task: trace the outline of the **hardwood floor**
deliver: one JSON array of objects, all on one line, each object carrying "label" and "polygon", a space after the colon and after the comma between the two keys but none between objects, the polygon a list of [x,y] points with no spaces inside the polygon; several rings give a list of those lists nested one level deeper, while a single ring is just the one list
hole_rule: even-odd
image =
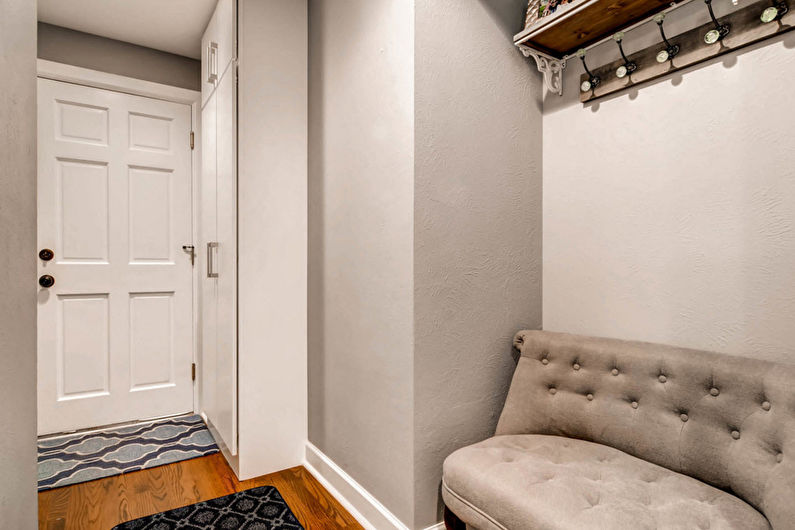
[{"label": "hardwood floor", "polygon": [[242,482],[238,481],[222,455],[219,453],[212,455],[127,474],[59,488],[39,493],[39,529],[44,530],[108,530],[121,522],[264,485],[271,485],[277,488],[305,529],[362,528],[354,519],[304,467],[296,467]]}]

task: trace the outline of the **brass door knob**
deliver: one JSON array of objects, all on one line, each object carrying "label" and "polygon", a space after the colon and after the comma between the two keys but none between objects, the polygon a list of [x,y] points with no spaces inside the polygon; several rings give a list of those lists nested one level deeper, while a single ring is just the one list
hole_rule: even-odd
[{"label": "brass door knob", "polygon": [[45,274],[46,275],[42,275],[39,279],[38,282],[41,287],[48,288],[52,287],[55,283],[55,280],[53,276]]}]

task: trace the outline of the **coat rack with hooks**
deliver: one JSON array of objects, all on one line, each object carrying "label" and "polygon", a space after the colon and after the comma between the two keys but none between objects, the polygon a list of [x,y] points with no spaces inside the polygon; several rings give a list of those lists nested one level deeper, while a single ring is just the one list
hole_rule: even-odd
[{"label": "coat rack with hooks", "polygon": [[[582,67],[579,90],[581,102],[588,102],[730,52],[788,31],[795,28],[795,10],[789,9],[788,0],[759,0],[749,3],[745,0],[732,0],[687,0],[663,5],[653,0],[648,0],[642,5],[631,0],[617,12],[608,13],[611,4],[602,0],[583,0],[579,10],[571,9],[562,14],[559,20],[554,17],[533,26],[515,36],[515,43],[526,57],[533,57],[544,76],[548,90],[559,95],[563,93],[562,73],[572,57],[581,59]],[[710,22],[675,36],[666,34],[664,24],[666,14],[690,2],[703,2],[710,15]],[[659,43],[628,55],[624,53],[625,46],[631,49],[632,30],[649,23],[658,25],[660,35]],[[614,39],[616,61],[596,67],[586,60],[588,50]],[[735,6],[726,16],[716,18],[712,10],[712,1],[730,3]],[[576,42],[582,43],[577,50],[568,49]],[[644,17],[631,18],[645,9]],[[613,21],[613,26],[604,25],[606,18]]]}]

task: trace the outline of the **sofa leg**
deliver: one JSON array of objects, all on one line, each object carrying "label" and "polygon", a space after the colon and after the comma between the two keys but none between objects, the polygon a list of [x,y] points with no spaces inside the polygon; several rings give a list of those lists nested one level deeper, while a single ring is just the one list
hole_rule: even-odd
[{"label": "sofa leg", "polygon": [[445,526],[447,530],[466,530],[466,524],[457,517],[449,508],[445,507],[444,512],[444,520]]}]

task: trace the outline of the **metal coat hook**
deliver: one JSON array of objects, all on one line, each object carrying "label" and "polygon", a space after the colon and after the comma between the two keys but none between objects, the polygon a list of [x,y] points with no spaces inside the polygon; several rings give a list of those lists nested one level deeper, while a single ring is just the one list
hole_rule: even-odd
[{"label": "metal coat hook", "polygon": [[634,62],[629,60],[624,51],[622,43],[624,36],[624,32],[618,32],[612,37],[618,45],[620,53],[624,61],[624,64],[618,67],[616,71],[616,75],[618,78],[622,78],[633,72],[637,69],[637,64]]},{"label": "metal coat hook", "polygon": [[715,26],[716,27],[705,34],[704,41],[707,44],[713,44],[725,38],[730,33],[730,26],[727,24],[721,24],[715,17],[712,6],[712,0],[704,0],[704,1],[708,8],[710,17]]},{"label": "metal coat hook", "polygon": [[773,6],[766,8],[761,14],[760,18],[763,23],[769,23],[778,20],[788,12],[788,6],[785,0],[773,0]]},{"label": "metal coat hook", "polygon": [[663,63],[675,57],[679,53],[680,49],[679,44],[671,44],[666,37],[663,26],[665,17],[665,13],[658,13],[653,19],[658,25],[661,36],[666,47],[666,49],[662,50],[655,56],[658,63]]},{"label": "metal coat hook", "polygon": [[589,77],[589,79],[582,82],[580,88],[582,92],[587,92],[593,89],[598,86],[601,80],[599,76],[594,75],[588,68],[585,61],[586,50],[581,48],[577,51],[577,55],[581,60],[586,73]]}]

